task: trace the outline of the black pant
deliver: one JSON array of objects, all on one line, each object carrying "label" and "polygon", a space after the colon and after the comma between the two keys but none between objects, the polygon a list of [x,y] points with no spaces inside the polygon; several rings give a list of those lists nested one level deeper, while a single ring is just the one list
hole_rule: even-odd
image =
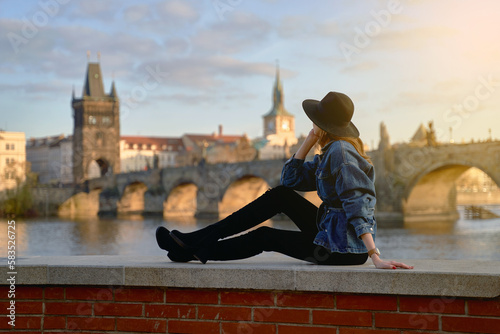
[{"label": "black pant", "polygon": [[267,227],[260,227],[245,234],[215,242],[204,250],[209,260],[229,260],[242,259],[254,256],[265,251],[274,251],[298,259],[317,264],[332,265],[352,265],[365,263],[368,257],[367,253],[360,254],[331,252],[323,247],[314,244],[313,241],[318,231],[316,223],[317,207],[313,204],[291,189],[283,186],[279,186],[269,190],[264,194],[246,206],[214,225],[220,226],[222,238],[241,232],[255,226],[279,213],[285,213],[296,225],[300,231],[283,230]]}]

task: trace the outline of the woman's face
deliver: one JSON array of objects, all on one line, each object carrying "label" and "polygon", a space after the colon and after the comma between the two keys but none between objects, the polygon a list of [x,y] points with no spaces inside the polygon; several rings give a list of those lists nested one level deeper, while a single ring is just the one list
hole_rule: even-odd
[{"label": "woman's face", "polygon": [[325,134],[325,131],[324,131],[316,125],[317,124],[312,123],[313,125],[313,129],[315,134],[321,137],[322,136]]}]

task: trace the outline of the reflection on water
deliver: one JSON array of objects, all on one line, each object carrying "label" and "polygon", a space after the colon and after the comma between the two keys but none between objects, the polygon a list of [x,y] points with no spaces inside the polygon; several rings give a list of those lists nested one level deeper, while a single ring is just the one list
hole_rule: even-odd
[{"label": "reflection on water", "polygon": [[[56,255],[164,255],[164,251],[158,248],[153,234],[160,224],[170,229],[180,229],[188,231],[204,226],[209,223],[184,217],[170,218],[167,222],[161,218],[129,217],[124,218],[72,220],[52,219],[16,220],[16,244],[17,256]],[[463,210],[459,210],[462,218],[455,222],[441,223],[433,222],[415,223],[399,228],[387,228],[379,227],[376,240],[384,258],[417,259],[459,259],[500,260],[500,219],[472,220],[464,219]],[[0,227],[4,232],[0,233],[0,248],[6,250],[7,246],[7,220],[0,222]],[[267,221],[267,224],[280,228],[294,229],[294,224],[286,220]],[[500,215],[500,205],[486,207]]]}]

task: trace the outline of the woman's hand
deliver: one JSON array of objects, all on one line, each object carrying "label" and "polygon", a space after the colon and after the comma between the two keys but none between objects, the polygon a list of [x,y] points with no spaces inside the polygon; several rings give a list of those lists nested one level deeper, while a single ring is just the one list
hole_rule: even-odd
[{"label": "woman's hand", "polygon": [[394,261],[385,261],[381,259],[376,255],[372,255],[372,260],[376,268],[381,269],[395,269],[399,268],[404,269],[412,269],[415,267],[407,265],[403,263]]},{"label": "woman's hand", "polygon": [[319,138],[320,137],[326,132],[324,131],[315,124],[313,122],[313,128],[310,132],[310,134],[312,133]]}]

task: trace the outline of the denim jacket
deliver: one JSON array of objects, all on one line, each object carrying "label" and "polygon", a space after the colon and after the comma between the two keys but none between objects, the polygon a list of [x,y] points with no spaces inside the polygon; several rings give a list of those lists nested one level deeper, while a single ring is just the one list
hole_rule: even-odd
[{"label": "denim jacket", "polygon": [[313,242],[333,252],[346,253],[366,253],[367,249],[359,236],[366,233],[371,233],[375,239],[376,229],[374,214],[376,199],[374,182],[375,174],[373,166],[360,156],[352,144],[341,140],[331,142],[322,149],[322,154],[316,155],[312,161],[305,162],[292,156],[284,165],[281,176],[282,185],[300,191],[317,191],[319,197],[323,202],[318,210],[317,222],[319,232]]}]

